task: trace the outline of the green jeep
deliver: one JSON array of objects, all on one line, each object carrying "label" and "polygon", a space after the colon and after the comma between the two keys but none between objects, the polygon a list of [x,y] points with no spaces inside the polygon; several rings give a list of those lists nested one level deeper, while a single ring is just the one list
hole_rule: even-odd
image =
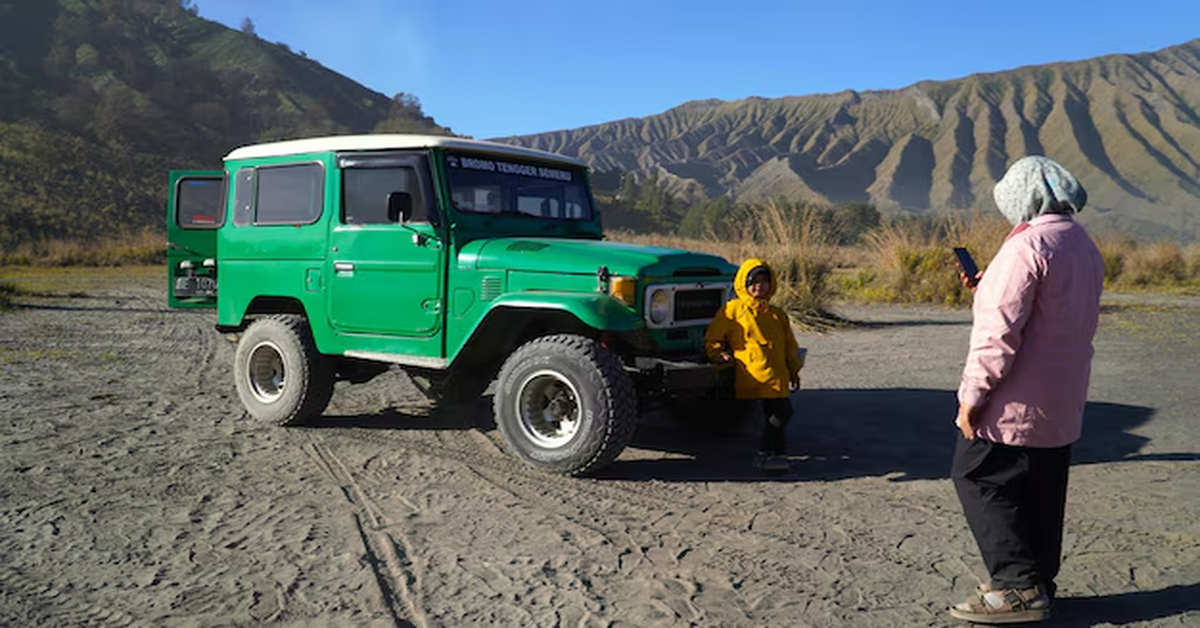
[{"label": "green jeep", "polygon": [[367,135],[296,140],[242,147],[225,156],[223,172],[171,172],[167,222],[170,306],[217,308],[217,330],[238,336],[234,375],[239,397],[252,418],[279,425],[297,425],[322,415],[338,379],[361,383],[398,365],[431,396],[446,402],[477,400],[494,380],[494,420],[511,454],[532,465],[555,473],[582,474],[612,462],[633,437],[640,399],[702,396],[719,387],[724,369],[704,362],[703,335],[710,318],[730,296],[734,266],[718,256],[605,241],[582,161],[516,146],[454,138],[410,135]]}]

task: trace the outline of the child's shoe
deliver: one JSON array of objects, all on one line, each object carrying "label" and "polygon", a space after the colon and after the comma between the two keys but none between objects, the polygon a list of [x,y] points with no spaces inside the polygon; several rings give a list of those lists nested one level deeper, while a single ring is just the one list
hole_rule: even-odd
[{"label": "child's shoe", "polygon": [[780,454],[768,455],[763,463],[761,468],[765,471],[772,474],[780,474],[785,473],[790,470],[790,465],[786,456]]}]

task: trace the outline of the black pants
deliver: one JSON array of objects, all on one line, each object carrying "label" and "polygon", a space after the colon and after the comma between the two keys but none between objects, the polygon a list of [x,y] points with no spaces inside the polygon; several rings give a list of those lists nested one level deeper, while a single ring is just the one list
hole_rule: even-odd
[{"label": "black pants", "polygon": [[752,418],[761,406],[764,422],[760,450],[770,455],[786,455],[786,427],[793,415],[793,410],[790,398],[766,398],[741,400],[744,415]]},{"label": "black pants", "polygon": [[968,440],[960,435],[954,453],[951,475],[963,510],[990,576],[992,587],[999,589],[1026,589],[1039,584],[1052,597],[1055,590],[1054,580],[1060,569],[1065,504],[1070,456],[1070,446],[1049,449],[1010,446],[979,439]]}]

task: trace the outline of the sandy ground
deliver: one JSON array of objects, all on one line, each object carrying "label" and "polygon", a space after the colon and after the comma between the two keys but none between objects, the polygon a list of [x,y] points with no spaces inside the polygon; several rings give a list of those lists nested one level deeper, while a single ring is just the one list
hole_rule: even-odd
[{"label": "sandy ground", "polygon": [[[672,422],[660,414],[647,413],[631,447],[597,478],[567,479],[528,470],[504,454],[485,399],[475,411],[441,417],[398,372],[359,386],[340,385],[320,426],[286,429],[257,426],[241,411],[230,376],[233,347],[212,329],[213,313],[168,310],[158,276],[114,274],[38,280],[40,296],[20,297],[21,308],[0,314],[0,623],[7,626],[409,626],[955,626],[944,610],[985,576],[946,474],[953,441],[954,389],[967,341],[970,313],[932,308],[854,307],[841,312],[870,326],[799,339],[810,351],[790,435],[795,471],[783,478],[764,478],[748,466],[755,434]],[[1102,319],[1084,438],[1075,447],[1059,605],[1052,625],[1200,626],[1200,300],[1112,297]]]}]

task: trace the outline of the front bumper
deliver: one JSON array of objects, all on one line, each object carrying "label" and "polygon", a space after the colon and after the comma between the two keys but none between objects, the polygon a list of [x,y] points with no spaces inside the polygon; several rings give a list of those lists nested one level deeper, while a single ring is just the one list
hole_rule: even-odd
[{"label": "front bumper", "polygon": [[[671,360],[653,357],[637,357],[629,370],[640,397],[682,397],[711,396],[716,398],[733,397],[735,371],[733,363],[718,364],[689,360]],[[797,357],[802,370],[805,364],[807,355],[807,348],[798,348]]]},{"label": "front bumper", "polygon": [[716,364],[694,361],[678,361],[652,357],[637,357],[630,374],[640,395],[661,396],[694,396],[705,392],[717,390],[725,386],[732,386],[734,370],[732,364]]}]

